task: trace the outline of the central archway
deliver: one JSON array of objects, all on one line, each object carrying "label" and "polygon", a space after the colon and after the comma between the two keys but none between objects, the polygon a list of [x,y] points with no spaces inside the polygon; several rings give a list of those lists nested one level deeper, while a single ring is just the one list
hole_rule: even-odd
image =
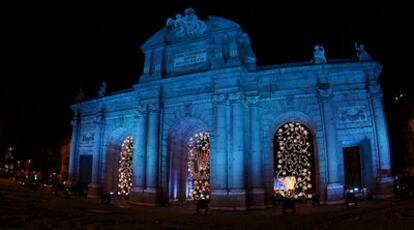
[{"label": "central archway", "polygon": [[188,200],[209,199],[210,197],[210,136],[206,124],[198,118],[187,117],[180,120],[170,129],[168,137],[168,147],[169,161],[168,192],[170,202],[184,202]]},{"label": "central archway", "polygon": [[210,136],[208,132],[195,133],[194,137],[190,138],[188,146],[187,167],[187,195],[187,199],[196,200],[201,200],[210,199]]}]

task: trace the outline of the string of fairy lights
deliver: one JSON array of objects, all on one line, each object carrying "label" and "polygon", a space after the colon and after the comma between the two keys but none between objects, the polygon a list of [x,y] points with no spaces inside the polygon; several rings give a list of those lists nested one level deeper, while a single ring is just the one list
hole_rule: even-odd
[{"label": "string of fairy lights", "polygon": [[188,199],[192,200],[206,200],[210,199],[210,141],[210,137],[208,132],[200,132],[190,139],[188,145],[188,159],[187,163],[188,169],[188,177],[190,181],[189,187],[191,188]]},{"label": "string of fairy lights", "polygon": [[284,197],[295,198],[312,198],[312,176],[313,152],[311,135],[308,129],[298,122],[288,122],[277,130],[274,141],[275,149],[275,185],[275,192]]},{"label": "string of fairy lights", "polygon": [[117,193],[119,196],[123,196],[128,197],[132,187],[132,168],[133,146],[133,138],[130,136],[125,139],[121,145],[121,149],[119,162],[118,175],[118,189]]}]

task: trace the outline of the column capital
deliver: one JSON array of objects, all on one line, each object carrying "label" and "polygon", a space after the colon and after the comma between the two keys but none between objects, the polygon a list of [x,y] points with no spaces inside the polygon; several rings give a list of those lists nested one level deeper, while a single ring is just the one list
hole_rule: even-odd
[{"label": "column capital", "polygon": [[213,95],[213,96],[211,100],[214,104],[224,104],[227,100],[227,95],[223,94],[217,94]]},{"label": "column capital", "polygon": [[148,112],[147,105],[138,105],[135,111],[135,117],[138,118],[139,118],[147,114]]},{"label": "column capital", "polygon": [[238,92],[230,94],[229,95],[229,101],[232,103],[242,103],[244,100],[244,96],[242,92]]},{"label": "column capital", "polygon": [[251,96],[246,96],[245,101],[247,106],[252,107],[257,106],[257,105],[260,100],[260,96],[258,95],[255,95]]},{"label": "column capital", "polygon": [[98,112],[95,116],[93,121],[95,125],[96,124],[99,125],[103,123],[104,118],[104,114],[101,110],[100,112]]},{"label": "column capital", "polygon": [[328,100],[332,98],[334,94],[333,93],[332,89],[330,88],[318,88],[318,95],[321,99],[326,100]]},{"label": "column capital", "polygon": [[383,94],[383,92],[380,85],[378,84],[372,84],[368,85],[368,90],[371,95],[380,96],[384,95]]},{"label": "column capital", "polygon": [[72,128],[76,128],[77,127],[79,123],[79,119],[76,117],[72,117],[74,118],[70,121],[72,122],[70,123]]},{"label": "column capital", "polygon": [[147,108],[148,112],[153,112],[151,113],[158,112],[159,112],[161,108],[161,103],[157,102],[152,103],[148,104]]}]

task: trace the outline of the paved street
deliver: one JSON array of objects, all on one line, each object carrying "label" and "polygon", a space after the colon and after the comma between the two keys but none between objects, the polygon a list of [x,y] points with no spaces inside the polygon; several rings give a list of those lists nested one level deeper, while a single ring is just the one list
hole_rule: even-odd
[{"label": "paved street", "polygon": [[49,192],[24,188],[8,180],[0,179],[0,229],[262,229],[266,228],[279,229],[384,229],[414,229],[414,200],[395,199],[376,201],[366,201],[356,208],[346,208],[342,205],[313,207],[309,205],[299,205],[296,215],[282,216],[280,206],[271,209],[242,212],[217,212],[213,211],[208,215],[195,215],[195,207],[191,205],[184,206],[150,207],[134,206],[127,203],[118,201],[114,204],[106,205],[100,204],[97,200],[75,197],[67,198],[53,195]]}]

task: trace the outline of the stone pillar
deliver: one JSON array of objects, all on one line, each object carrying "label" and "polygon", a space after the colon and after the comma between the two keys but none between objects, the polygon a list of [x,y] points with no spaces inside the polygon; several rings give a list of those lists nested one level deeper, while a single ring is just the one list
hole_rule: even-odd
[{"label": "stone pillar", "polygon": [[134,195],[134,193],[142,193],[145,188],[146,176],[146,172],[145,168],[146,164],[146,156],[147,148],[146,150],[147,142],[147,122],[148,116],[146,106],[139,106],[136,112],[137,124],[135,136],[133,146],[134,149],[133,154],[133,179],[132,198]]},{"label": "stone pillar", "polygon": [[223,51],[223,35],[215,35],[214,38],[214,58],[212,61],[212,68],[218,68],[222,66],[223,66],[224,62]]},{"label": "stone pillar", "polygon": [[259,96],[251,96],[246,98],[249,109],[250,119],[250,148],[251,160],[249,164],[250,165],[251,183],[250,181],[251,188],[249,192],[249,199],[252,207],[256,207],[260,208],[264,207],[265,196],[264,194],[262,168],[263,164],[262,159],[262,155],[260,149],[260,128],[258,112],[258,108]]},{"label": "stone pillar", "polygon": [[245,176],[244,165],[244,143],[243,110],[242,105],[243,97],[241,93],[230,94],[231,105],[232,107],[232,137],[233,151],[231,159],[232,169],[232,183],[229,194],[231,200],[234,202],[233,205],[239,208],[245,208],[246,204],[246,194],[244,180]]},{"label": "stone pillar", "polygon": [[152,52],[153,51],[149,50],[145,52],[145,58],[143,71],[143,75],[147,77],[151,74],[151,64],[152,56]]},{"label": "stone pillar", "polygon": [[231,190],[240,191],[244,191],[244,146],[243,137],[244,133],[243,126],[243,120],[242,101],[241,94],[231,94],[232,112],[232,131],[233,149],[232,162],[233,166],[232,179],[233,182]]},{"label": "stone pillar", "polygon": [[101,138],[103,130],[104,121],[103,120],[103,113],[99,112],[96,116],[94,121],[95,125],[94,146],[92,164],[92,175],[91,182],[88,186],[88,197],[94,197],[98,196],[101,191],[102,187],[100,180],[100,172],[101,164],[100,166],[101,152]]},{"label": "stone pillar", "polygon": [[391,176],[391,167],[389,147],[388,136],[387,128],[382,99],[383,98],[383,94],[379,84],[376,83],[369,86],[369,96],[372,108],[373,114],[373,118],[375,122],[375,127],[374,127],[377,143],[378,162],[376,183],[374,197],[381,198],[388,197],[392,196],[393,190],[393,179]]},{"label": "stone pillar", "polygon": [[236,34],[230,34],[227,38],[227,55],[228,59],[227,60],[226,65],[231,66],[236,65],[240,65],[240,60],[238,46],[237,41]]},{"label": "stone pillar", "polygon": [[216,109],[216,152],[215,157],[216,161],[214,166],[213,166],[216,170],[217,179],[214,183],[214,189],[217,190],[227,191],[227,169],[227,143],[226,120],[226,109],[224,104],[225,102],[225,95],[219,95],[215,97]]},{"label": "stone pillar", "polygon": [[70,155],[69,164],[69,181],[70,183],[74,183],[77,179],[78,175],[78,164],[77,160],[78,150],[77,152],[78,144],[79,126],[79,122],[77,114],[75,114],[71,122],[72,131]]},{"label": "stone pillar", "polygon": [[211,146],[214,148],[214,153],[212,150],[211,163],[211,174],[215,177],[211,177],[211,181],[212,197],[211,201],[213,206],[217,206],[218,207],[223,206],[223,200],[225,200],[228,194],[227,181],[227,135],[226,128],[227,130],[226,119],[227,115],[226,106],[226,95],[214,95],[213,99],[212,99],[215,106],[215,146]]},{"label": "stone pillar", "polygon": [[146,170],[146,187],[144,191],[150,199],[149,201],[152,203],[159,203],[158,197],[159,193],[158,180],[158,176],[159,146],[159,142],[160,134],[159,136],[160,128],[160,109],[158,103],[154,103],[149,105],[148,125],[147,144]]},{"label": "stone pillar", "polygon": [[325,89],[319,89],[320,103],[322,113],[324,129],[325,145],[327,154],[328,176],[328,182],[325,189],[326,202],[331,204],[336,203],[342,202],[344,198],[344,188],[340,176],[342,153],[340,146],[337,140],[337,135],[335,121],[335,115],[331,105],[332,101],[333,94],[330,88]]},{"label": "stone pillar", "polygon": [[162,56],[164,55],[163,48],[156,48],[152,54],[152,60],[151,58],[152,67],[150,76],[150,80],[152,80],[161,79],[162,75],[162,71],[163,61],[164,57]]}]

